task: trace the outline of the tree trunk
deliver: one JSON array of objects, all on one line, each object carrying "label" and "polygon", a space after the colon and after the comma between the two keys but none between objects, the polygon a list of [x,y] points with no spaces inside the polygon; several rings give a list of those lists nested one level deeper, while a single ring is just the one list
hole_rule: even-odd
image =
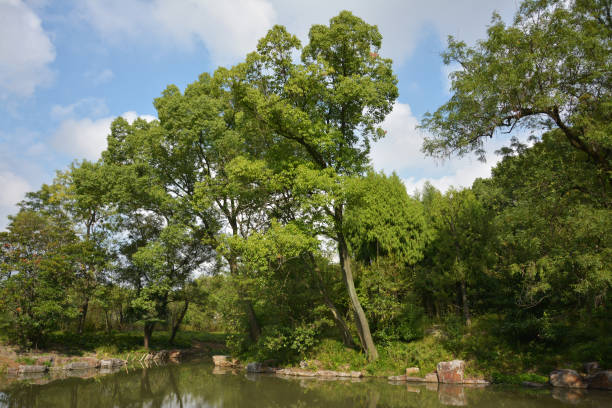
[{"label": "tree trunk", "polygon": [[368,356],[368,361],[374,361],[378,359],[378,353],[375,345],[373,341],[368,322],[362,307],[356,293],[351,267],[351,263],[348,248],[342,230],[342,208],[337,208],[335,212],[340,264],[344,280],[355,316],[355,319],[361,344]]},{"label": "tree trunk", "polygon": [[88,307],[89,299],[87,298],[82,306],[81,310],[81,314],[79,318],[79,320],[77,332],[78,334],[82,334],[84,330],[85,323],[88,310]]},{"label": "tree trunk", "polygon": [[108,310],[104,310],[105,316],[105,320],[106,324],[107,332],[110,336],[111,333],[111,321],[110,314]]},{"label": "tree trunk", "polygon": [[251,339],[255,342],[258,340],[261,334],[261,330],[258,323],[253,306],[252,302],[247,299],[242,299],[247,316],[249,325]]},{"label": "tree trunk", "polygon": [[184,305],[178,317],[174,323],[173,322],[171,336],[169,340],[169,345],[173,345],[175,337],[182,322],[185,316],[189,306],[189,300],[185,300]]},{"label": "tree trunk", "polygon": [[328,295],[319,269],[315,263],[314,257],[310,252],[309,258],[313,266],[314,275],[321,295],[325,304],[329,309],[335,322],[337,327],[340,332],[343,339],[343,344],[347,347],[355,348],[355,344],[347,324],[331,300]]},{"label": "tree trunk", "polygon": [[467,296],[466,285],[465,280],[461,279],[461,294],[463,310],[463,316],[465,320],[465,322],[467,326],[471,326],[471,321],[468,302]]},{"label": "tree trunk", "polygon": [[155,322],[145,322],[144,331],[144,348],[148,350],[150,346],[150,343],[155,324]]}]

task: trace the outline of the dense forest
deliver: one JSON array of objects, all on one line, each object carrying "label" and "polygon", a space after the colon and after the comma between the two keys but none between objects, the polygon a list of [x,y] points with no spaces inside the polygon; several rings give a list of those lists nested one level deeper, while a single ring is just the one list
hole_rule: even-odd
[{"label": "dense forest", "polygon": [[107,148],[97,162],[77,161],[38,191],[29,193],[0,237],[0,329],[6,342],[25,348],[43,348],[59,333],[114,333],[139,330],[148,349],[156,330],[168,331],[171,344],[180,330],[227,333],[226,344],[233,355],[295,362],[320,350],[350,350],[371,364],[392,359],[417,361],[433,350],[497,365],[518,358],[523,370],[548,360],[574,362],[595,360],[612,365],[612,233],[612,20],[609,0],[526,0],[510,26],[494,15],[486,38],[471,46],[451,37],[443,60],[461,67],[451,74],[453,92],[448,102],[424,117],[421,126],[428,135],[422,150],[434,159],[473,153],[484,159],[484,139],[512,136],[488,179],[477,179],[471,187],[441,192],[431,185],[409,195],[399,175],[374,172],[369,159],[370,146],[387,133],[381,126],[399,96],[391,60],[379,55],[382,39],[378,29],[345,10],[325,25],[312,25],[306,46],[281,26],[273,27],[241,64],[203,74],[183,91],[170,84],[154,102],[158,120],[129,122],[119,116],[112,124]]}]

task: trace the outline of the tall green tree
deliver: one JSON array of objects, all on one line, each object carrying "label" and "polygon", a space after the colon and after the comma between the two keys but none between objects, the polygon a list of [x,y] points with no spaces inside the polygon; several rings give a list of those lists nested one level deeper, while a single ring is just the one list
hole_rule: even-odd
[{"label": "tall green tree", "polygon": [[527,0],[522,3],[512,25],[506,26],[498,15],[494,15],[487,38],[470,47],[450,36],[448,49],[443,53],[444,63],[459,63],[460,69],[452,73],[452,98],[434,113],[426,115],[422,125],[432,133],[424,142],[423,148],[426,153],[438,157],[445,157],[453,153],[461,155],[474,151],[483,159],[483,139],[521,127],[529,129],[559,129],[571,146],[586,153],[609,179],[612,168],[612,49],[612,22],[610,18],[611,0]]},{"label": "tall green tree", "polygon": [[63,223],[47,215],[24,209],[11,219],[7,232],[0,232],[0,308],[8,314],[10,320],[8,335],[15,342],[26,347],[42,345],[49,331],[56,329],[63,323],[77,316],[78,310],[73,300],[67,294],[74,283],[73,272],[79,264],[78,239],[74,232]]},{"label": "tall green tree", "polygon": [[[341,269],[362,345],[371,360],[377,359],[378,354],[371,335],[368,322],[356,293],[351,265],[351,256],[344,232],[344,217],[346,198],[342,187],[343,179],[364,173],[367,168],[370,143],[385,135],[379,125],[391,110],[398,93],[390,59],[381,58],[378,53],[383,39],[376,26],[370,25],[346,10],[330,20],[330,25],[314,25],[309,31],[309,42],[303,49],[296,37],[286,32],[284,27],[276,26],[258,44],[257,52],[249,55],[245,64],[237,65],[230,74],[226,83],[238,97],[243,111],[275,138],[291,142],[298,154],[286,158],[285,165],[297,169],[299,184],[296,191],[303,191],[305,210],[310,212],[325,234],[337,242]],[[293,53],[301,50],[302,64],[293,64]]]}]

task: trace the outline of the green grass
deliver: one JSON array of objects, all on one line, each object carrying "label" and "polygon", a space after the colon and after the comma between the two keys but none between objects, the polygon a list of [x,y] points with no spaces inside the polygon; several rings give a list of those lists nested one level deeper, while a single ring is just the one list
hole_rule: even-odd
[{"label": "green grass", "polygon": [[16,358],[16,362],[17,362],[23,365],[35,365],[36,363],[36,359],[34,358],[24,356]]}]

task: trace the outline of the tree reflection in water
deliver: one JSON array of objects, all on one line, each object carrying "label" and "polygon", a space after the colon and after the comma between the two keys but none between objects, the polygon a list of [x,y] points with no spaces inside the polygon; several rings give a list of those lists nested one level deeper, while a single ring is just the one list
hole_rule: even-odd
[{"label": "tree reflection in water", "polygon": [[183,364],[141,368],[93,378],[68,378],[45,384],[16,383],[6,386],[0,385],[0,408],[45,408],[49,407],[92,408],[115,408],[119,407],[140,408],[176,408],[213,407],[217,408],[282,407],[327,407],[342,408],[355,407],[374,408],[467,406],[479,408],[495,406],[528,408],[557,407],[560,401],[571,402],[576,406],[609,407],[612,396],[605,392],[558,390],[530,390],[513,387],[468,388],[460,386],[429,384],[390,384],[382,380],[357,381],[349,379],[333,381],[308,378],[281,378],[268,375],[247,375],[239,371],[214,371],[209,364],[192,362]]}]

